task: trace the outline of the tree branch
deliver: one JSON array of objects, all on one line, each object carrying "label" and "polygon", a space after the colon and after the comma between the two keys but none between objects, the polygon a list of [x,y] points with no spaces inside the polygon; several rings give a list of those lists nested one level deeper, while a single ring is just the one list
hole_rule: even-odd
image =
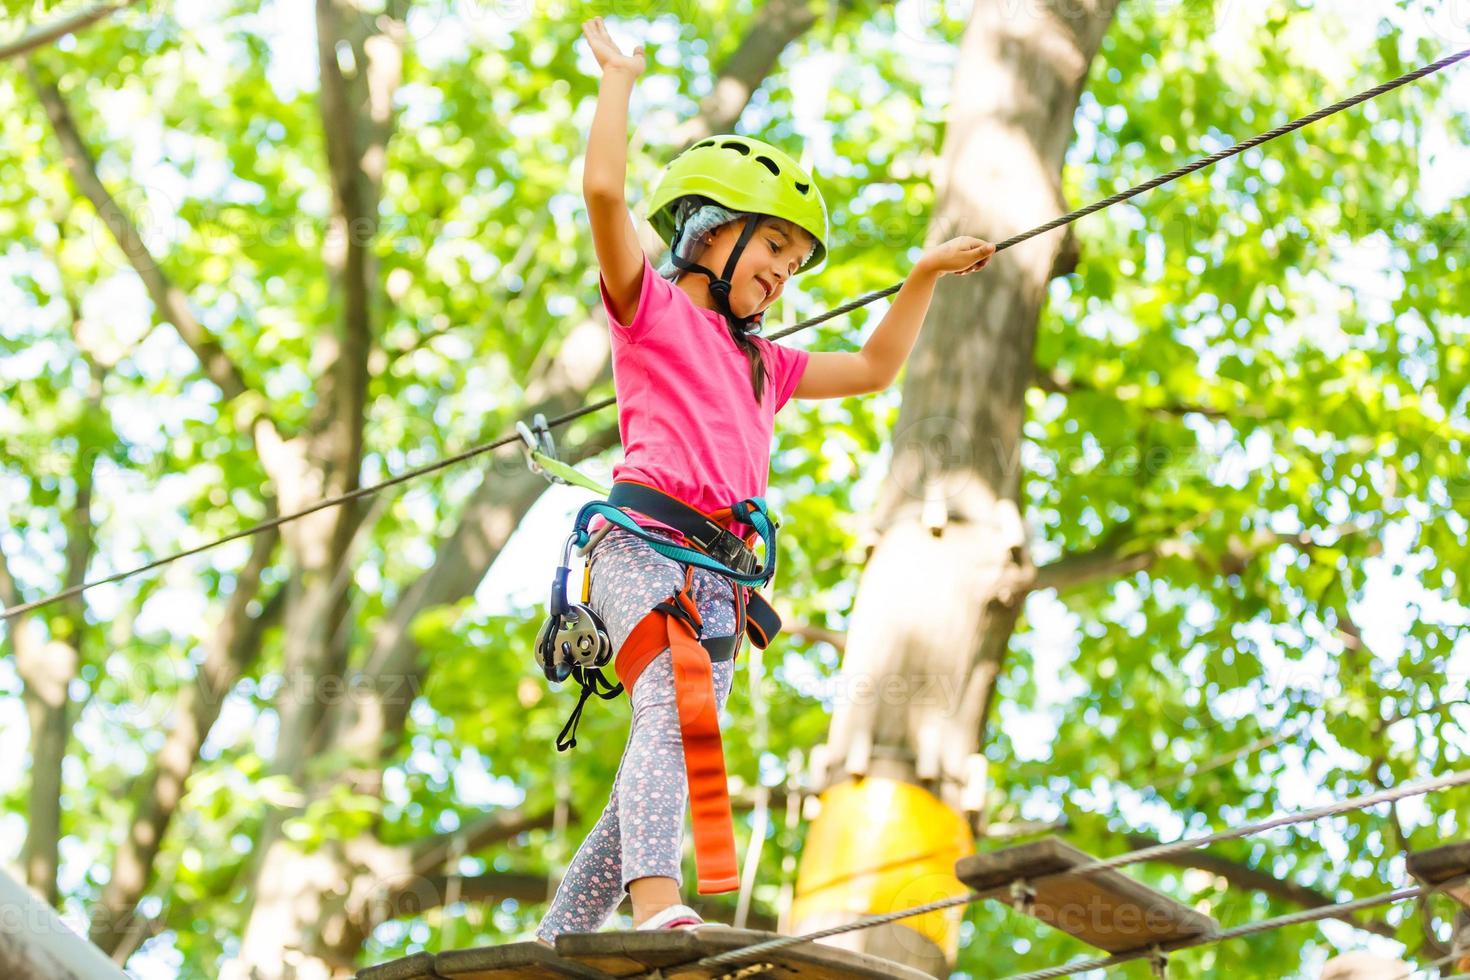
[{"label": "tree branch", "polygon": [[96,165],[77,128],[73,117],[56,85],[39,78],[32,67],[27,65],[27,75],[61,145],[65,164],[79,190],[90,202],[141,279],[160,317],[171,323],[196,356],[205,374],[222,392],[226,400],[232,400],[248,390],[243,377],[214,337],[195,317],[184,294],[171,282],[147,247],[137,229],[102,183],[97,173]]},{"label": "tree branch", "polygon": [[21,55],[82,29],[103,18],[137,4],[140,0],[126,0],[120,3],[100,5],[37,27],[10,42],[0,46],[0,62]]},{"label": "tree branch", "polygon": [[[405,3],[391,1],[380,15],[352,0],[317,0],[318,61],[321,81],[319,103],[335,207],[326,258],[342,300],[342,316],[336,337],[320,337],[314,359],[323,366],[312,424],[312,455],[324,468],[323,492],[335,495],[356,489],[360,472],[369,359],[375,342],[371,309],[379,283],[373,251],[379,227],[380,191],[394,124],[393,101],[402,73]],[[340,558],[353,534],[358,507],[341,507],[333,536],[333,558]],[[352,50],[352,67],[344,68],[337,51],[344,42]]]},{"label": "tree branch", "polygon": [[[1054,367],[1037,366],[1031,385],[1039,390],[1066,395],[1081,392],[1103,395],[1125,402],[1132,402],[1143,394],[1145,387],[1134,382],[1105,390],[1091,383],[1066,374]],[[1275,417],[1257,405],[1251,404],[1238,405],[1226,410],[1198,404],[1181,402],[1169,402],[1156,405],[1139,406],[1156,417],[1168,419],[1194,414],[1217,420],[1230,420],[1244,417],[1259,420]]]},{"label": "tree branch", "polygon": [[428,910],[446,905],[452,887],[457,889],[460,902],[498,902],[513,898],[521,903],[534,905],[546,901],[548,882],[544,874],[508,872],[493,872],[480,875],[451,877],[442,873],[422,875],[396,881],[381,898],[383,906],[374,901],[374,925],[386,918],[421,915]]},{"label": "tree branch", "polygon": [[[409,847],[412,852],[411,867],[414,874],[425,875],[444,867],[446,861],[457,848],[467,854],[507,841],[527,831],[549,829],[555,824],[555,810],[550,810],[537,814],[528,814],[518,811],[497,811],[452,833],[447,833],[417,842]],[[575,822],[577,817],[574,811],[567,816],[567,823]]]},{"label": "tree branch", "polygon": [[[1052,589],[1061,592],[1102,579],[1110,579],[1150,569],[1162,558],[1175,557],[1193,561],[1222,575],[1238,575],[1263,555],[1284,544],[1308,551],[1331,546],[1346,536],[1368,533],[1369,529],[1355,522],[1345,522],[1330,527],[1293,533],[1281,533],[1259,526],[1249,537],[1231,536],[1224,555],[1212,559],[1182,534],[1141,547],[1104,543],[1096,548],[1067,554],[1054,561],[1038,567],[1030,585],[1032,589]],[[1185,526],[1186,533],[1210,516],[1204,513]],[[1319,541],[1316,537],[1325,535],[1331,540]]]},{"label": "tree branch", "polygon": [[788,621],[783,623],[782,632],[794,639],[801,640],[805,642],[816,642],[825,643],[835,648],[840,653],[846,650],[847,633],[836,631],[806,623]]},{"label": "tree branch", "polygon": [[[23,600],[19,587],[11,573],[3,550],[3,540],[0,540],[0,602],[6,607],[20,605]],[[14,639],[14,634],[20,625],[29,619],[32,614],[25,614],[15,617],[12,621],[12,642]]]},{"label": "tree branch", "polygon": [[817,14],[810,0],[769,0],[752,19],[750,28],[727,60],[717,72],[710,93],[701,102],[699,112],[676,129],[670,141],[673,146],[681,150],[694,142],[713,134],[729,132],[735,125],[752,95],[769,75],[783,51],[817,21]]}]

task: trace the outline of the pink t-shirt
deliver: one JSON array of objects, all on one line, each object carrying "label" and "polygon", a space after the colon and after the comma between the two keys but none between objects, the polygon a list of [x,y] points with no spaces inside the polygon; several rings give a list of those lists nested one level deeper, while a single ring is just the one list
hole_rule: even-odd
[{"label": "pink t-shirt", "polygon": [[[787,403],[803,375],[810,355],[805,351],[753,337],[763,354],[767,380],[760,405],[755,403],[748,359],[731,338],[724,317],[717,311],[696,306],[685,292],[658,274],[645,255],[640,295],[633,321],[625,325],[616,320],[601,276],[599,286],[612,337],[612,359],[624,460],[613,468],[613,481],[630,480],[650,485],[708,513],[748,497],[766,494],[775,414]],[[634,519],[645,528],[666,526],[637,514]],[[748,526],[727,520],[726,525],[742,534]],[[589,525],[593,531],[604,521],[596,517]]]}]

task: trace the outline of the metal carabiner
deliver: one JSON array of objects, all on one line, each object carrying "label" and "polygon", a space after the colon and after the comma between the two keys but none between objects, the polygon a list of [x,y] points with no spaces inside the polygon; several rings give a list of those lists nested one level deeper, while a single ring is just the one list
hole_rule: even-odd
[{"label": "metal carabiner", "polygon": [[566,484],[565,480],[547,471],[536,462],[535,454],[539,453],[554,461],[557,457],[554,440],[544,414],[538,413],[534,415],[530,427],[524,421],[516,420],[515,427],[523,443],[523,451],[529,471],[546,478],[549,482]]}]

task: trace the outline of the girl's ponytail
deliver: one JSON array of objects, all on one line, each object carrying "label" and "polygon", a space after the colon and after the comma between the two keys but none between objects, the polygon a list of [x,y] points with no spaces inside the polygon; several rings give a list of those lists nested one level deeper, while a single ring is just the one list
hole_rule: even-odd
[{"label": "girl's ponytail", "polygon": [[[743,216],[720,205],[709,198],[697,195],[687,195],[676,202],[674,207],[675,241],[680,258],[692,260],[700,242],[705,234],[729,222],[738,220]],[[726,316],[726,325],[732,339],[748,360],[753,394],[758,405],[763,398],[768,374],[761,349],[748,332],[740,329]],[[676,283],[682,273],[669,257],[657,270],[661,276]]]},{"label": "girl's ponytail", "polygon": [[727,328],[732,338],[740,349],[745,353],[750,366],[751,381],[755,399],[758,405],[763,397],[767,377],[767,373],[762,350],[754,341],[749,333],[738,329],[727,318]]}]

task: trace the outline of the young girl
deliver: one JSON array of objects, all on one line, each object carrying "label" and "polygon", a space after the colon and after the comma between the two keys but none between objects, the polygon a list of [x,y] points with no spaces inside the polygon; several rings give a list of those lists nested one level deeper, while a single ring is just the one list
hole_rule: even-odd
[{"label": "young girl", "polygon": [[[624,56],[598,17],[583,24],[584,34],[603,72],[585,163],[583,188],[601,274],[600,289],[610,327],[624,458],[613,479],[652,487],[708,514],[766,491],[774,415],[791,398],[834,398],[879,391],[891,385],[913,346],[939,276],[977,271],[987,263],[995,247],[976,238],[959,237],[924,252],[861,352],[811,353],[767,341],[753,333],[790,278],[823,260],[827,230],[826,206],[809,176],[786,154],[759,140],[729,135],[701,141],[672,161],[650,203],[652,225],[671,243],[670,260],[655,271],[639,244],[625,201],[627,105],[634,82],[646,68],[642,47]],[[536,937],[549,946],[560,933],[596,931],[629,893],[637,929],[692,927],[703,921],[680,900],[682,839],[688,789],[672,652],[665,646],[631,682],[632,727],[608,804],[570,864]],[[686,585],[686,568],[631,532],[615,526],[592,548],[590,606],[600,617],[616,650],[651,610]],[[746,608],[731,581],[707,569],[693,568],[691,589],[706,638],[731,639]],[[717,710],[722,710],[731,687],[735,659],[709,658]],[[677,530],[636,512],[629,515],[648,533],[679,542]],[[732,878],[701,880],[701,891],[729,891]]]}]

